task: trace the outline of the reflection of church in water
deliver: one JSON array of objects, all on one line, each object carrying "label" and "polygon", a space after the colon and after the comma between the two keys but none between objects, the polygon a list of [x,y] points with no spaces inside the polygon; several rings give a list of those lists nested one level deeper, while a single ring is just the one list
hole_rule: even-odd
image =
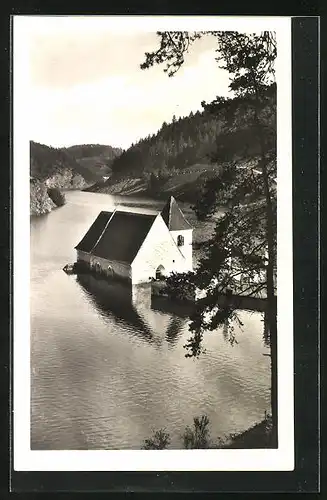
[{"label": "reflection of church in water", "polygon": [[192,228],[185,218],[175,199],[170,197],[162,211],[154,214],[137,213],[118,210],[111,212],[101,212],[75,248],[77,252],[77,262],[84,270],[82,274],[78,274],[77,280],[102,316],[124,325],[127,330],[131,326],[133,331],[149,341],[162,343],[164,339],[173,344],[186,325],[189,311],[185,310],[186,306],[177,305],[165,298],[152,295],[152,281],[162,282],[171,272],[186,272],[192,270]]},{"label": "reflection of church in water", "polygon": [[77,282],[86,294],[101,316],[123,326],[128,331],[131,326],[134,333],[150,343],[161,344],[164,340],[173,345],[187,326],[189,310],[184,306],[175,304],[163,297],[153,296],[151,293],[151,284],[146,284],[132,285],[122,282],[111,281],[100,276],[86,274],[77,274]]}]

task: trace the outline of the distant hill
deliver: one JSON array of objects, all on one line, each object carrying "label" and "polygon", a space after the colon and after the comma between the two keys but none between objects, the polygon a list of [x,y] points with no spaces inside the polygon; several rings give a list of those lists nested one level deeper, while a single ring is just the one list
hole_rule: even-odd
[{"label": "distant hill", "polygon": [[121,154],[123,150],[120,148],[113,147],[108,145],[90,144],[85,145],[76,145],[62,149],[66,151],[70,154],[76,159],[81,159],[85,158],[94,157],[102,158],[106,160],[112,160],[116,157]]},{"label": "distant hill", "polygon": [[79,164],[73,156],[63,149],[51,147],[31,141],[30,144],[30,175],[34,178],[43,181],[59,175],[63,175],[68,172],[70,172],[71,176],[78,175],[82,177],[85,183],[94,181],[97,178],[89,170]]},{"label": "distant hill", "polygon": [[89,183],[97,180],[104,175],[111,173],[111,165],[114,159],[120,154],[122,150],[110,146],[100,145],[78,145],[65,148],[55,148],[51,147],[31,141],[30,146],[31,170],[31,176],[40,180],[46,179],[66,169],[70,170],[75,174],[79,174]]},{"label": "distant hill", "polygon": [[119,156],[123,151],[122,149],[105,145],[91,144],[89,145],[77,145],[62,149],[75,159],[82,167],[89,171],[98,179],[104,176],[111,176],[111,166],[115,158]]},{"label": "distant hill", "polygon": [[[216,175],[217,171],[226,163],[241,157],[244,163],[250,162],[259,154],[259,145],[254,133],[248,128],[247,119],[249,112],[249,102],[241,98],[230,100],[218,99],[210,103],[202,102],[203,110],[178,119],[175,116],[170,124],[164,123],[157,133],[142,139],[114,159],[111,166],[112,176],[105,182],[100,182],[86,190],[119,194],[130,194],[145,193],[157,196],[164,196],[169,193],[192,201],[207,178]],[[276,88],[273,84],[267,91],[266,101],[270,104],[275,103],[276,93]],[[221,150],[225,151],[224,156],[213,162],[211,158]],[[271,130],[275,130],[275,117],[269,118]],[[275,141],[275,136],[273,132],[267,140]],[[230,122],[230,115],[234,117]],[[231,124],[226,127],[227,122]]]},{"label": "distant hill", "polygon": [[30,141],[30,172],[31,214],[39,214],[49,212],[54,206],[48,195],[50,189],[82,189],[92,185],[104,177],[109,177],[111,173],[110,165],[116,155],[120,153],[119,149],[108,146],[92,145],[73,146],[69,148],[56,148]]}]

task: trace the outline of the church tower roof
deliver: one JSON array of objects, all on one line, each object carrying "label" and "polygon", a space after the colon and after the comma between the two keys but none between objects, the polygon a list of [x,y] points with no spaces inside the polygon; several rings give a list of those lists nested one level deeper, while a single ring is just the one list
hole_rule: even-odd
[{"label": "church tower roof", "polygon": [[173,196],[170,197],[163,209],[162,208],[161,215],[170,231],[174,231],[192,229],[191,225],[187,221]]}]

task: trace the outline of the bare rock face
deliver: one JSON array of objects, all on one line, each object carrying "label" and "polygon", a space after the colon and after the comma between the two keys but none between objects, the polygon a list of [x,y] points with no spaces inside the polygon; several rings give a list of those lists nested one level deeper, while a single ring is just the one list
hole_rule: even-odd
[{"label": "bare rock face", "polygon": [[90,186],[89,185],[81,175],[77,173],[78,174],[74,174],[71,179],[71,185],[72,189],[82,189],[88,186]]},{"label": "bare rock face", "polygon": [[51,199],[48,194],[47,187],[44,182],[37,180],[31,180],[30,185],[30,215],[40,215],[48,213],[54,208],[56,207],[55,203]]},{"label": "bare rock face", "polygon": [[[61,192],[62,189],[82,189],[88,186],[88,185],[84,178],[79,174],[74,173],[71,169],[63,169],[62,171],[55,174],[43,181],[36,179],[31,179],[30,184],[30,215],[40,215],[48,213],[53,209],[64,204],[64,201],[56,204],[54,201],[58,198],[64,200],[64,196]],[[49,195],[53,190],[57,190],[58,194],[57,198]]]},{"label": "bare rock face", "polygon": [[55,206],[63,206],[65,197],[61,190],[82,190],[93,185],[98,181],[110,176],[111,170],[109,165],[113,158],[120,154],[121,150],[110,146],[96,145],[79,145],[66,148],[55,148],[34,142],[30,140],[30,168],[31,198],[30,203],[31,211],[31,215],[47,213]]},{"label": "bare rock face", "polygon": [[81,174],[73,172],[72,169],[65,168],[45,179],[45,183],[48,188],[71,189],[81,189],[88,186],[88,184],[82,176]]}]

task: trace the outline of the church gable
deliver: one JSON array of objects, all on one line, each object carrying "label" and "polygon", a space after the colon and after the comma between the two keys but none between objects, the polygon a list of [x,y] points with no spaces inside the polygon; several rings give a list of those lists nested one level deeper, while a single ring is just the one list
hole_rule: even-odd
[{"label": "church gable", "polygon": [[172,195],[161,212],[161,215],[169,230],[172,231],[176,231],[187,230],[192,229],[191,225],[189,224],[184,215],[173,196]]},{"label": "church gable", "polygon": [[186,260],[175,243],[161,215],[159,214],[153,224],[132,264],[132,279],[133,283],[139,283],[143,281],[147,281],[151,278],[155,278],[157,269],[160,268],[164,274],[168,274],[173,271],[178,272],[183,272],[186,268]]}]

